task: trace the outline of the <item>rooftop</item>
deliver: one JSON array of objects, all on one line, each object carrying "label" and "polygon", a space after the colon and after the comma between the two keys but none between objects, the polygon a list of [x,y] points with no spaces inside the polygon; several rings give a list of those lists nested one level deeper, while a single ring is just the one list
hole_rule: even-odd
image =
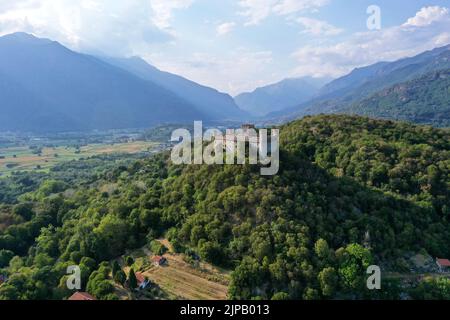
[{"label": "rooftop", "polygon": [[450,267],[450,260],[446,259],[439,259],[438,257],[437,262],[440,266],[449,267]]},{"label": "rooftop", "polygon": [[161,262],[161,261],[165,260],[165,258],[161,256],[154,256],[152,259],[153,262]]},{"label": "rooftop", "polygon": [[96,300],[93,296],[86,292],[77,292],[73,294],[68,300],[75,301],[91,301]]},{"label": "rooftop", "polygon": [[145,282],[145,278],[142,273],[136,272],[135,274],[138,284],[139,285]]}]

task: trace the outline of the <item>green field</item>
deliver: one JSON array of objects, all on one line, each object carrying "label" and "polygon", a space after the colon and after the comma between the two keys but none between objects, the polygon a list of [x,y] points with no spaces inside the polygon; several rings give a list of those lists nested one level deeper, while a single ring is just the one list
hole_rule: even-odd
[{"label": "green field", "polygon": [[0,148],[0,175],[6,175],[14,171],[46,171],[50,168],[61,162],[86,158],[97,155],[121,153],[124,154],[134,154],[153,150],[159,144],[152,142],[141,141],[111,144],[91,144],[80,148],[61,146],[52,148],[44,147],[39,155],[33,152],[34,150],[27,146]]}]

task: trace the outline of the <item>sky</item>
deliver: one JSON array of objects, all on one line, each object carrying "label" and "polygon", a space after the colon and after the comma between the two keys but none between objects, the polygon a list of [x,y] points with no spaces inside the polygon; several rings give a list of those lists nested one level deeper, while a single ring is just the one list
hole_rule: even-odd
[{"label": "sky", "polygon": [[[139,56],[160,69],[178,74],[197,82],[233,95],[288,78],[304,76],[334,78],[347,74],[353,69],[382,61],[392,61],[450,43],[450,1],[444,0],[209,0],[0,0],[0,35],[21,31],[58,41],[73,50],[85,53],[118,57]],[[374,21],[373,11],[368,12],[368,8],[374,5],[380,9],[380,28],[369,28],[367,20]]]}]

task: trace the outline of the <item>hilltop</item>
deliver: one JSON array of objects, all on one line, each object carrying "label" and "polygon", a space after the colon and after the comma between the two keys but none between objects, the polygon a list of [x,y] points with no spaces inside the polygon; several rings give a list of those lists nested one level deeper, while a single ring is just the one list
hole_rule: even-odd
[{"label": "hilltop", "polygon": [[[281,127],[281,161],[279,174],[273,177],[260,176],[258,166],[173,166],[164,154],[106,171],[93,182],[80,188],[48,179],[33,191],[19,198],[19,204],[2,206],[1,213],[7,223],[0,236],[2,271],[10,276],[10,281],[0,288],[0,299],[28,299],[63,298],[72,294],[64,288],[64,275],[67,265],[80,264],[83,271],[83,284],[99,299],[115,298],[108,262],[134,249],[153,246],[154,240],[164,236],[172,243],[173,251],[233,270],[227,296],[238,299],[265,298],[285,299],[348,298],[381,298],[398,299],[402,293],[415,298],[423,294],[423,287],[432,288],[436,294],[444,294],[445,280],[426,280],[405,286],[398,278],[384,281],[382,291],[368,291],[365,285],[366,269],[370,264],[380,265],[384,272],[410,274],[412,268],[411,255],[420,254],[425,257],[450,257],[448,244],[450,240],[450,131],[351,116],[316,116],[298,120]],[[20,182],[14,180],[4,188]]]}]

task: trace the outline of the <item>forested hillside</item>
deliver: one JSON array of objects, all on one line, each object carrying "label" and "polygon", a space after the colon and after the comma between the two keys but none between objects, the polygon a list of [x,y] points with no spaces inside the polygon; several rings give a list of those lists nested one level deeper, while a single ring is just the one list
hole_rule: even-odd
[{"label": "forested hillside", "polygon": [[164,154],[106,171],[89,187],[80,188],[54,180],[45,181],[33,192],[21,196],[19,204],[0,207],[2,226],[0,240],[0,272],[9,275],[9,282],[0,287],[0,299],[61,299],[70,295],[65,286],[65,273],[67,265],[80,264],[83,276],[83,286],[98,299],[116,299],[109,273],[110,261],[131,249],[150,245],[153,239],[166,235],[176,251],[197,255],[203,260],[233,270],[228,297],[239,299],[263,298],[274,299],[383,298],[398,299],[402,292],[414,298],[420,298],[426,290],[428,298],[448,297],[450,283],[447,279],[429,280],[411,288],[401,288],[398,280],[384,280],[382,291],[368,291],[365,286],[366,268],[373,263],[379,265],[384,272],[410,272],[408,255],[417,253],[450,257],[450,131],[350,116],[317,116],[293,122],[281,128],[281,161],[279,174],[272,177],[260,176],[258,166],[173,166]]},{"label": "forested hillside", "polygon": [[438,126],[450,127],[450,69],[430,73],[420,78],[407,82],[393,86],[349,107],[344,111],[361,115],[390,119],[407,121]]}]

